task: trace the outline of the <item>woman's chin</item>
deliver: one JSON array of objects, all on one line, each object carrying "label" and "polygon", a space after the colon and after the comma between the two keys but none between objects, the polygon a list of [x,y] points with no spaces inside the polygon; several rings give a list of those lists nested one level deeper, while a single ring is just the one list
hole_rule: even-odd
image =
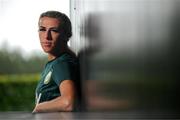
[{"label": "woman's chin", "polygon": [[46,53],[49,53],[53,50],[49,49],[44,49],[43,47],[43,51]]}]

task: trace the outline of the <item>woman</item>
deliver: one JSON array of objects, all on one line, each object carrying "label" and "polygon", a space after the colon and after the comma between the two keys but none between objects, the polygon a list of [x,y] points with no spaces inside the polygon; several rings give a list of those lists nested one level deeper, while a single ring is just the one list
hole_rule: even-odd
[{"label": "woman", "polygon": [[76,95],[76,89],[75,80],[78,79],[77,76],[77,60],[75,55],[68,47],[67,43],[69,39],[72,35],[71,23],[68,17],[64,14],[57,11],[48,11],[46,12],[41,14],[40,16],[38,26],[39,24],[39,35],[41,46],[44,52],[48,54],[48,61],[41,75],[41,78],[37,86],[36,91],[36,105],[33,111],[33,113],[42,112],[46,112],[67,111],[73,111],[75,107]]}]

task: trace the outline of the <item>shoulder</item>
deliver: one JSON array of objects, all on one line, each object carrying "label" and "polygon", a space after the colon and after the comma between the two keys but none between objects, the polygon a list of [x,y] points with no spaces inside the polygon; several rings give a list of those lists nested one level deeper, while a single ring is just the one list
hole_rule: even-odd
[{"label": "shoulder", "polygon": [[56,58],[53,62],[53,66],[66,64],[71,65],[77,65],[78,64],[78,60],[76,56],[73,56],[67,53],[65,53],[60,56],[61,57]]}]

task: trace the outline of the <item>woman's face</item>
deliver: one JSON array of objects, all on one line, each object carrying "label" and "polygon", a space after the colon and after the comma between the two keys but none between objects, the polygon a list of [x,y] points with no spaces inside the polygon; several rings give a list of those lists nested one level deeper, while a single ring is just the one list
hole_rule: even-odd
[{"label": "woman's face", "polygon": [[43,52],[50,53],[54,53],[52,52],[56,51],[57,48],[60,47],[61,42],[60,42],[61,40],[60,39],[61,33],[59,28],[60,22],[58,19],[54,18],[46,17],[42,17],[41,19],[40,17],[39,24],[39,35],[40,41],[42,48],[45,51]]}]

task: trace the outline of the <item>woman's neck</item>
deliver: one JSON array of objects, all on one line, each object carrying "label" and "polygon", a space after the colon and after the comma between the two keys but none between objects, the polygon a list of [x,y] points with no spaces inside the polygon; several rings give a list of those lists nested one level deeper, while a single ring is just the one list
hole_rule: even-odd
[{"label": "woman's neck", "polygon": [[[50,61],[57,58],[57,57],[62,56],[60,55],[68,51],[68,47],[65,47],[61,48],[61,50],[55,51],[53,52],[55,53],[48,53],[48,61]],[[59,51],[60,51],[60,52],[59,53]]]},{"label": "woman's neck", "polygon": [[48,56],[48,61],[50,61],[57,58],[57,56],[53,56],[55,55],[49,53]]}]

